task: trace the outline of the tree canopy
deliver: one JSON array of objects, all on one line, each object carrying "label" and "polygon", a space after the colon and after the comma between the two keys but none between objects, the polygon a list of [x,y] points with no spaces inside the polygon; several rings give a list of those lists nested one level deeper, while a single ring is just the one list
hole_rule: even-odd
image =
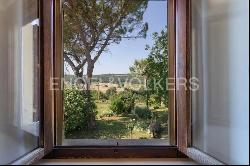
[{"label": "tree canopy", "polygon": [[157,98],[156,100],[160,102],[161,102],[163,98],[164,104],[167,104],[167,87],[168,65],[168,56],[167,51],[168,46],[167,39],[167,30],[163,30],[159,33],[154,33],[153,36],[154,43],[151,47],[147,45],[145,50],[149,50],[149,54],[147,58],[146,59],[138,60],[135,61],[133,66],[131,67],[130,68],[131,73],[137,74],[137,75],[145,77],[147,82],[146,87],[147,85],[147,91],[149,91],[150,95],[151,95]]},{"label": "tree canopy", "polygon": [[108,46],[113,43],[119,44],[123,38],[136,38],[141,37],[145,38],[148,30],[148,24],[143,21],[143,15],[147,7],[148,1],[146,0],[138,0],[134,1],[128,0],[65,0],[64,7],[64,59],[66,63],[74,72],[77,77],[82,77],[85,64],[87,64],[87,77],[91,79],[95,63],[99,58],[103,52],[108,50]]}]

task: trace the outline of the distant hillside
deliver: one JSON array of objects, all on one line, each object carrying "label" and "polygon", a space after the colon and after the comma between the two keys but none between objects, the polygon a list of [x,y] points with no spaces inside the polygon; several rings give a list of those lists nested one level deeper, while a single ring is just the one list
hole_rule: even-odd
[{"label": "distant hillside", "polygon": [[[115,83],[115,84],[120,82],[121,83],[130,82],[131,80],[131,83],[136,84],[137,84],[143,81],[143,78],[139,78],[132,76],[134,75],[128,74],[102,74],[100,75],[93,75],[92,82],[95,83],[93,82],[108,83]],[[73,81],[77,78],[73,75],[65,75],[65,81],[69,82],[72,81]]]}]

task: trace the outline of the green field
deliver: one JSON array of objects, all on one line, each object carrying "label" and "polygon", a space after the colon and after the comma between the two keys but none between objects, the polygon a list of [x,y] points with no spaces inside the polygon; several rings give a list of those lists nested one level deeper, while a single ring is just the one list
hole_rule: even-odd
[{"label": "green field", "polygon": [[[121,116],[113,115],[109,109],[110,104],[108,100],[107,102],[96,101],[97,109],[97,114],[96,127],[95,129],[90,131],[74,132],[69,136],[68,135],[67,139],[152,139],[153,137],[148,128],[150,121],[142,120],[137,120],[133,122],[134,126],[131,132],[131,128],[129,128],[129,124],[131,124],[131,120],[133,119],[133,115]],[[167,124],[168,120],[168,112],[166,107],[162,107],[158,109],[150,109],[154,112],[155,112],[158,117],[158,121],[160,122],[162,129],[161,135],[160,139],[167,139],[168,137],[168,128]],[[145,107],[145,105],[143,104],[136,104],[137,107]]]}]

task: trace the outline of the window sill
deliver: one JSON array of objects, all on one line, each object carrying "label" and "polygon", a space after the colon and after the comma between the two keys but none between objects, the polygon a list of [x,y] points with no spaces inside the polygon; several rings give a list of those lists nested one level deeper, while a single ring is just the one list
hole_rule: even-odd
[{"label": "window sill", "polygon": [[35,164],[40,165],[197,165],[197,163],[187,158],[169,158],[165,159],[163,158],[159,159],[155,158],[149,159],[143,159],[137,158],[139,159],[45,159],[41,160],[37,163]]}]

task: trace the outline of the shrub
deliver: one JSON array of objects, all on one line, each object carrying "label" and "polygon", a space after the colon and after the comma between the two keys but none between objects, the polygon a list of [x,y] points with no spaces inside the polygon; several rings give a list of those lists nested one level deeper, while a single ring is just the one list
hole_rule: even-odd
[{"label": "shrub", "polygon": [[130,139],[134,138],[133,137],[133,130],[135,129],[137,121],[135,120],[137,119],[130,119],[130,120],[127,124],[127,128],[130,132]]},{"label": "shrub", "polygon": [[90,96],[90,101],[87,96],[87,95],[83,93],[84,92],[77,89],[73,88],[71,89],[65,89],[64,92],[64,120],[65,134],[66,136],[70,134],[71,132],[86,129],[88,129],[89,125],[95,120],[96,114],[96,106],[91,97]]},{"label": "shrub", "polygon": [[152,121],[150,124],[149,128],[151,133],[153,134],[153,138],[160,138],[161,137],[162,129],[162,128],[159,122],[155,121]]},{"label": "shrub", "polygon": [[135,92],[134,95],[135,100],[140,103],[144,103],[146,100],[146,99],[145,95],[140,94],[139,92]]},{"label": "shrub", "polygon": [[125,91],[123,92],[122,92],[119,94],[122,101],[124,102],[126,110],[124,111],[127,113],[131,113],[135,106],[135,100],[134,95],[132,91]]},{"label": "shrub", "polygon": [[152,118],[152,114],[151,110],[145,107],[137,107],[134,109],[134,113],[139,119],[148,120]]},{"label": "shrub", "polygon": [[157,96],[159,95],[154,94],[153,93],[150,97],[149,101],[150,105],[154,107],[154,109],[158,109],[161,105],[161,97]]},{"label": "shrub", "polygon": [[99,91],[99,92],[95,90],[94,90],[92,91],[91,92],[92,96],[94,100],[99,100],[104,101],[108,100],[108,96],[107,98],[106,94],[104,94],[104,93]]},{"label": "shrub", "polygon": [[136,129],[140,131],[145,131],[149,129],[150,121],[142,120],[138,120],[136,124]]},{"label": "shrub", "polygon": [[113,96],[117,94],[117,90],[116,87],[113,87],[109,88],[106,92],[106,94],[107,98],[111,98]]},{"label": "shrub", "polygon": [[115,98],[111,100],[111,102],[110,109],[117,115],[125,113],[125,109],[126,110],[124,102],[120,99],[122,98],[117,97],[119,98]]},{"label": "shrub", "polygon": [[112,110],[109,110],[105,112],[100,115],[100,118],[106,117],[110,117],[114,116],[114,114]]},{"label": "shrub", "polygon": [[144,87],[140,87],[140,88],[137,93],[138,93],[138,98],[140,102],[146,102],[147,98],[147,89],[146,91]]},{"label": "shrub", "polygon": [[116,95],[111,98],[111,103],[110,108],[114,113],[118,115],[121,114],[130,114],[134,108],[135,104],[135,100],[133,96],[133,93],[125,91],[123,92],[119,93],[121,94]]}]

